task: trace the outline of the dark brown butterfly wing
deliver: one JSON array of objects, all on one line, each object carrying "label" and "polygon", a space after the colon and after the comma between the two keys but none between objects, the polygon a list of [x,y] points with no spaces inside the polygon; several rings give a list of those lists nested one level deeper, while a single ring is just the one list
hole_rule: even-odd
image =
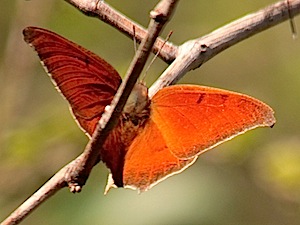
[{"label": "dark brown butterfly wing", "polygon": [[91,136],[105,108],[105,106],[110,104],[121,82],[121,79],[117,71],[108,63],[93,53],[74,43],[50,31],[41,28],[33,27],[26,27],[23,32],[25,41],[33,47],[37,52],[42,62],[57,88],[69,102],[75,117],[82,128]]}]

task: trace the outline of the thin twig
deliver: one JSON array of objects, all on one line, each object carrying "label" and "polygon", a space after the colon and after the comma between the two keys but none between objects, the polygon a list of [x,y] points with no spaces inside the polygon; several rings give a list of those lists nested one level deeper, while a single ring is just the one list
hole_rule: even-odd
[{"label": "thin twig", "polygon": [[292,34],[293,39],[296,39],[297,35],[297,32],[295,22],[293,16],[291,15],[290,8],[290,0],[286,0],[287,4],[288,12],[289,16],[289,20]]},{"label": "thin twig", "polygon": [[86,181],[94,165],[98,163],[99,155],[99,151],[109,133],[113,128],[120,115],[129,95],[137,80],[144,66],[156,39],[164,26],[170,17],[175,8],[177,1],[175,0],[162,0],[151,13],[151,19],[146,38],[142,42],[129,68],[125,78],[116,95],[110,108],[111,110],[104,114],[98,124],[97,128],[82,154],[55,174],[51,179],[14,211],[1,225],[13,225],[19,223],[43,202],[64,187],[69,186],[72,192],[79,192]]},{"label": "thin twig", "polygon": [[176,1],[162,0],[151,13],[152,19],[150,22],[147,35],[141,44],[132,62],[120,87],[113,100],[110,109],[103,114],[95,131],[83,154],[81,159],[76,162],[79,165],[73,168],[77,170],[70,174],[71,177],[67,179],[72,192],[78,192],[85,182],[91,170],[96,163],[99,157],[99,151],[109,133],[115,125],[130,94],[146,62],[155,41],[171,14],[170,13],[174,10]]},{"label": "thin twig", "polygon": [[24,219],[35,209],[42,203],[52,196],[58,191],[67,186],[67,183],[65,182],[64,175],[67,169],[68,169],[69,163],[68,165],[63,168],[63,169],[59,171],[48,181],[38,190],[23,203],[11,214],[0,224],[3,225],[13,225],[18,224]]},{"label": "thin twig", "polygon": [[247,15],[208,34],[198,39],[188,41],[179,47],[178,56],[173,62],[163,73],[155,83],[151,87],[149,90],[149,97],[153,96],[157,91],[164,87],[175,83],[185,75],[188,71],[196,69],[215,56],[226,49],[252,36],[289,19],[300,13],[300,0],[289,0],[289,6],[287,6],[286,0],[284,0],[271,5],[254,13]]},{"label": "thin twig", "polygon": [[[164,86],[174,83],[177,80],[190,70],[195,69],[222,51],[251,36],[278,24],[300,13],[300,0],[290,0],[288,8],[285,0],[284,0],[257,12],[242,18],[219,29],[203,37],[186,43],[180,47],[178,57],[164,73],[162,77],[152,87],[150,91],[150,95],[153,95],[156,91]],[[28,202],[33,201],[29,199],[14,213],[19,213],[19,217],[14,217],[17,215],[13,213],[9,218],[2,223],[2,225],[12,224],[16,224],[26,217],[31,211],[61,188],[67,185],[67,182],[74,184],[73,176],[65,177],[66,174],[70,174],[69,170],[75,168],[73,164],[78,164],[79,161],[82,161],[82,154],[70,164],[62,169],[37,192],[33,196],[40,200],[31,210],[24,208]],[[78,0],[67,1],[74,5],[78,3],[77,7],[83,9],[84,3],[89,2],[94,2],[85,12],[91,14],[95,13],[96,14],[103,12],[103,7],[101,10],[96,8],[95,0]],[[47,195],[38,197],[37,194],[45,188],[48,188],[46,192]],[[140,34],[139,26],[135,23],[137,38],[144,36]],[[131,31],[133,25],[131,22],[127,29]],[[104,13],[102,17],[109,17],[110,13],[106,14]],[[79,183],[79,187],[85,183],[80,180]],[[99,6],[107,6],[102,1]],[[80,172],[80,169],[72,172]],[[53,184],[53,179],[57,183]],[[66,180],[66,178],[70,178],[70,180]],[[23,210],[23,214],[19,211]],[[78,186],[74,185],[75,189]],[[86,146],[89,148],[92,146]]]},{"label": "thin twig", "polygon": [[[95,17],[110,25],[132,39],[136,38],[136,41],[139,43],[146,37],[147,31],[144,27],[133,21],[112,7],[104,1],[94,0],[63,0],[71,4],[83,12],[88,16]],[[169,42],[167,42],[164,47],[161,51],[159,57],[165,61],[165,62],[170,63],[176,58],[177,50],[177,46],[176,46]],[[153,47],[153,52],[156,53],[161,49],[165,41],[161,38],[157,38],[157,39]],[[135,27],[135,33],[132,28],[132,27]]]},{"label": "thin twig", "polygon": [[[156,60],[162,49],[160,49],[155,55],[149,63],[149,64],[146,69],[144,74],[142,78],[141,76],[141,80],[145,80],[144,79],[147,75],[148,72],[150,68],[153,64],[155,60]],[[166,38],[164,43],[166,43],[168,42],[173,32],[174,31],[170,31],[167,37]],[[163,49],[164,45],[163,43],[162,47]]]}]

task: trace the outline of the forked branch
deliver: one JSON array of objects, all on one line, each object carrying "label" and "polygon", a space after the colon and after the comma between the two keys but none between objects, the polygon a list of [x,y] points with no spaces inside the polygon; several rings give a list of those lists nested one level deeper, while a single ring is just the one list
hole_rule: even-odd
[{"label": "forked branch", "polygon": [[197,39],[188,41],[179,47],[176,59],[172,63],[152,86],[149,91],[150,98],[160,89],[174,83],[180,79],[189,71],[197,68],[224,50],[252,36],[291,18],[300,13],[300,0],[284,0],[271,5],[254,13],[247,15],[212,32],[204,36]]},{"label": "forked branch", "polygon": [[[151,51],[154,43],[166,22],[168,21],[178,1],[174,0],[162,0],[150,14],[151,18],[147,34],[143,40],[131,64],[121,85],[112,102],[111,107],[102,116],[96,130],[93,135],[84,152],[81,156],[80,160],[76,159],[77,166],[73,168],[77,171],[68,175],[74,176],[69,178],[68,179],[68,184],[72,192],[78,192],[84,184],[94,165],[98,163],[99,155],[99,150],[102,146],[106,138],[117,122],[121,112],[138,78],[141,73]],[[76,177],[74,177],[75,173]]]},{"label": "forked branch", "polygon": [[[207,61],[222,51],[238,43],[243,40],[285,21],[299,14],[300,10],[300,0],[282,0],[256,12],[245,16],[202,37],[194,41],[187,41],[188,45],[183,44],[183,45],[179,47],[169,42],[167,42],[159,54],[159,57],[163,59],[166,63],[171,63],[177,58],[181,59],[178,55],[182,56],[187,54],[197,62],[191,63],[188,62],[180,63],[189,70],[197,68],[203,63]],[[64,0],[76,7],[86,14],[97,18],[109,24],[131,38],[136,38],[139,42],[145,37],[147,30],[137,23],[131,20],[119,12],[103,1],[95,0]],[[168,68],[168,79],[165,74],[155,85],[150,93],[156,92],[159,87],[162,88],[162,87],[175,82],[186,72],[180,72],[179,76],[172,77],[169,73],[170,68]],[[153,48],[153,52],[157,52],[164,43],[163,39],[158,38]],[[192,55],[189,51],[191,47],[199,45],[204,44],[205,49],[197,48]],[[135,32],[133,32],[133,27],[135,27]],[[177,62],[173,64],[179,64]]]},{"label": "forked branch", "polygon": [[[135,22],[130,19],[115,9],[105,2],[101,0],[64,0],[66,1],[74,6],[89,16],[95,17],[112,26],[118,30],[132,39],[135,38],[138,43],[141,43],[144,38],[146,37],[147,33],[147,29]],[[153,52],[156,53],[161,50],[159,57],[163,59],[165,62],[170,63],[176,58],[177,48],[176,46],[169,42],[165,44],[163,49],[161,49],[165,41],[162,38],[158,37],[153,47]]]},{"label": "forked branch", "polygon": [[141,44],[130,66],[123,82],[114,98],[109,111],[105,112],[100,120],[95,132],[86,147],[83,153],[74,160],[59,171],[45,184],[12,213],[1,225],[11,225],[20,223],[25,217],[42,203],[62,188],[68,186],[72,192],[80,192],[82,187],[85,183],[92,169],[99,161],[99,152],[109,133],[115,125],[129,96],[150,54],[155,41],[172,14],[178,1],[176,0],[161,0],[160,2],[150,14],[151,20],[148,29],[148,31]]},{"label": "forked branch", "polygon": [[[65,0],[78,8],[89,16],[94,16],[106,22],[132,38],[134,36],[140,42],[144,40],[137,53],[141,58],[136,56],[127,74],[129,77],[124,80],[123,84],[114,101],[114,105],[111,109],[118,109],[109,112],[106,116],[101,119],[99,127],[88,144],[83,154],[55,174],[46,184],[27,200],[1,224],[6,225],[18,224],[22,220],[34,209],[51,196],[63,187],[70,186],[72,192],[80,191],[93,167],[97,163],[99,158],[96,151],[92,149],[99,149],[108,133],[112,128],[118,115],[121,111],[132,88],[145,63],[154,42],[163,25],[170,17],[172,11],[177,1],[165,0],[151,14],[153,18],[148,31],[139,25],[118,12],[102,1],[96,0]],[[173,62],[167,69],[156,83],[150,88],[150,95],[152,95],[161,88],[170,84],[174,83],[190,70],[195,69],[225,49],[251,36],[288,19],[300,13],[300,0],[289,0],[289,5],[285,0],[269,6],[257,12],[244,17],[229,24],[205,36],[198,39],[189,41],[179,47],[167,43],[159,54],[162,59],[168,63]],[[153,48],[154,53],[158,51],[162,45],[164,41],[158,38]],[[135,35],[133,31],[133,25],[135,28]]]}]

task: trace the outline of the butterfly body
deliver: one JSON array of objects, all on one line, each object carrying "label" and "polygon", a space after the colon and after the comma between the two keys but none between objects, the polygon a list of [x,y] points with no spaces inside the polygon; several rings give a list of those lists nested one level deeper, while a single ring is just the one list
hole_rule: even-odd
[{"label": "butterfly body", "polygon": [[[116,126],[109,135],[104,144],[99,150],[101,159],[109,169],[111,174],[106,190],[116,186],[137,189],[144,192],[168,177],[181,172],[195,162],[199,155],[232,138],[256,127],[273,126],[275,122],[274,112],[268,105],[252,97],[234,92],[220,89],[194,85],[175,85],[161,89],[150,100],[147,93],[147,87],[137,83],[127,102]],[[25,41],[35,48],[42,62],[57,88],[69,102],[74,116],[80,126],[87,135],[91,137],[101,116],[112,100],[121,82],[121,78],[115,69],[103,59],[80,46],[50,31],[41,28],[29,27],[23,31]]]},{"label": "butterfly body", "polygon": [[150,111],[149,106],[150,100],[148,99],[147,88],[142,84],[138,83],[133,90],[122,112],[117,125],[109,135],[107,138],[103,147],[100,151],[101,159],[106,165],[110,169],[111,175],[112,173],[113,184],[118,187],[123,187],[123,173],[124,167],[125,157],[129,148],[131,144],[135,138],[143,129],[150,115]]}]

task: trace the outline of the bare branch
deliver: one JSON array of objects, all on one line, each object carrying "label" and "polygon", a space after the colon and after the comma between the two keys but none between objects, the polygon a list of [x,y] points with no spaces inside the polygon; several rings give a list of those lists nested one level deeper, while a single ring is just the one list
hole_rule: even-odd
[{"label": "bare branch", "polygon": [[[205,36],[195,40],[191,40],[180,46],[178,50],[174,45],[169,45],[169,42],[164,46],[162,52],[158,55],[168,63],[173,62],[156,82],[152,86],[149,91],[150,98],[161,88],[174,83],[190,70],[196,69],[219,53],[228,48],[260,32],[287,20],[300,13],[300,0],[289,0],[288,2],[284,0],[267,7],[257,12],[248,15],[214,31],[211,33]],[[145,35],[146,31],[143,27],[135,23],[115,10],[107,4],[103,2],[100,3],[101,7],[97,10],[94,10],[95,0],[89,0],[85,1],[79,0],[65,0],[91,16],[94,16],[115,27],[122,32],[131,37],[133,37],[134,34],[132,26],[136,26],[136,37],[139,41]],[[161,47],[163,43],[161,39],[158,39],[154,52],[157,52],[156,47]]]},{"label": "bare branch", "polygon": [[[135,28],[136,39],[140,41],[145,38],[137,53],[140,57],[136,56],[127,73],[128,77],[120,89],[114,100],[115,104],[112,108],[113,112],[110,111],[107,116],[102,118],[101,125],[102,129],[99,127],[88,144],[83,154],[62,169],[48,181],[45,185],[26,201],[2,223],[2,225],[17,224],[29,214],[34,209],[44,201],[63,187],[69,185],[74,192],[80,191],[93,167],[99,161],[98,151],[94,151],[95,146],[101,146],[118,117],[118,112],[121,112],[128,96],[149,54],[155,39],[162,28],[162,25],[167,21],[174,6],[177,1],[166,0],[166,10],[162,10],[162,5],[151,13],[153,19],[149,26],[149,33],[143,28],[119,13],[102,1],[94,0],[65,0],[78,8],[90,16],[95,16],[112,25],[127,35],[133,38],[133,25]],[[216,55],[231,46],[255,34],[267,29],[300,13],[300,0],[289,0],[289,8],[284,0],[257,12],[244,17],[217,30],[201,38],[187,42],[178,49],[168,42],[159,55],[167,62],[174,61],[157,82],[152,87],[149,93],[151,96],[158,90],[163,87],[176,82],[179,79],[187,72],[197,68]],[[164,41],[159,38],[154,47],[156,53]],[[122,91],[123,95],[119,96]]]},{"label": "bare branch", "polygon": [[[64,0],[66,1],[74,6],[89,16],[95,17],[114,27],[115,28],[132,39],[136,39],[139,44],[145,38],[147,33],[147,29],[146,29],[137,23],[133,21],[103,1],[95,0]],[[174,46],[171,42],[166,42],[164,47],[161,51],[158,56],[164,60],[165,62],[170,63],[175,59],[177,51],[177,46]],[[161,49],[165,41],[161,38],[157,38],[157,39],[153,47],[153,52],[156,53]],[[136,30],[134,32],[133,26]]]},{"label": "bare branch", "polygon": [[111,106],[111,110],[105,113],[100,120],[97,128],[82,154],[73,161],[67,165],[58,172],[44,185],[28,199],[11,214],[1,225],[10,225],[17,224],[22,221],[25,217],[42,203],[58,191],[64,187],[69,186],[72,192],[80,192],[82,187],[85,183],[92,169],[99,161],[99,150],[105,141],[109,133],[113,128],[117,121],[130,93],[136,82],[147,60],[156,39],[164,26],[169,19],[176,6],[177,0],[162,0],[150,14],[151,19],[146,37],[142,42],[130,66],[123,82],[114,98]]},{"label": "bare branch", "polygon": [[94,165],[98,162],[99,156],[99,151],[109,133],[113,128],[117,122],[121,112],[146,62],[156,39],[161,31],[163,27],[170,17],[175,7],[177,1],[173,0],[162,0],[151,13],[152,18],[150,22],[147,35],[141,44],[132,62],[120,87],[113,100],[109,111],[106,111],[102,116],[96,129],[81,158],[78,162],[79,166],[73,168],[77,170],[70,174],[71,177],[68,182],[72,192],[78,192],[84,184]]},{"label": "bare branch", "polygon": [[178,56],[168,68],[164,72],[156,82],[152,86],[149,91],[150,97],[154,95],[158,90],[164,87],[175,83],[189,71],[197,68],[224,50],[254,35],[289,19],[300,13],[300,0],[289,0],[289,5],[287,5],[287,1],[285,0],[269,6],[257,12],[248,15],[218,29],[209,34],[197,39],[188,41],[179,47]]},{"label": "bare branch", "polygon": [[22,204],[8,217],[0,224],[3,225],[13,225],[18,224],[24,219],[35,209],[42,203],[52,196],[58,191],[63,188],[67,186],[67,183],[65,182],[65,178],[64,176],[68,168],[69,164],[59,171],[48,181],[37,191],[31,196]]}]

